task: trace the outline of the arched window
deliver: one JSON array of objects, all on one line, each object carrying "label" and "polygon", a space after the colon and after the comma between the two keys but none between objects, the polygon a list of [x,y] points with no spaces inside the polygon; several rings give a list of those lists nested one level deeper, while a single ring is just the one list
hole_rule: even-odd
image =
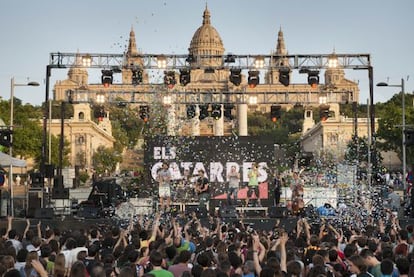
[{"label": "arched window", "polygon": [[79,120],[84,120],[85,118],[85,116],[83,112],[79,112],[78,116],[79,118]]}]

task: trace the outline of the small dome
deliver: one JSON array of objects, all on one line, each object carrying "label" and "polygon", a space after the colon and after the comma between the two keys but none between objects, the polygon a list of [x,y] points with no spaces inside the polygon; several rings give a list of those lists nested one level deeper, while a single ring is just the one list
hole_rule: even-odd
[{"label": "small dome", "polygon": [[[198,28],[194,34],[190,44],[189,53],[195,56],[210,55],[220,55],[220,56],[224,54],[224,48],[222,40],[219,34],[215,28],[211,25],[210,18],[210,13],[207,6],[203,14],[203,24]],[[201,62],[204,64],[217,65],[218,60],[216,61],[204,61],[204,58]]]}]

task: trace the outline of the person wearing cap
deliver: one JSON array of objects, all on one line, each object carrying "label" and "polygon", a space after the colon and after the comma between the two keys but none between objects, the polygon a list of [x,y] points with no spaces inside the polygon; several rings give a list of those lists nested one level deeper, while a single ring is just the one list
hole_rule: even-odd
[{"label": "person wearing cap", "polygon": [[388,188],[388,200],[389,206],[392,212],[394,212],[394,213],[399,211],[401,204],[401,199],[399,195],[394,191],[394,187],[391,185],[389,185]]}]

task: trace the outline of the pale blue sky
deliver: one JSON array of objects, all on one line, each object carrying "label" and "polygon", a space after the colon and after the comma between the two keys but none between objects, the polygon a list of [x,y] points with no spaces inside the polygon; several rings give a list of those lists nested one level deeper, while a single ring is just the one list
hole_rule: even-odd
[{"label": "pale blue sky", "polygon": [[[45,89],[44,83],[46,66],[49,62],[49,52],[62,52],[122,53],[125,49],[131,27],[135,30],[138,49],[147,54],[186,54],[193,34],[201,24],[206,2],[211,13],[211,21],[223,40],[225,51],[237,54],[269,54],[276,46],[278,29],[282,27],[287,48],[290,54],[329,54],[335,49],[337,53],[353,54],[362,53],[370,53],[374,70],[374,83],[389,80],[390,84],[400,84],[402,78],[410,77],[406,83],[406,92],[412,92],[414,88],[414,0],[350,0],[346,1],[326,0],[255,0],[202,0],[81,0],[0,0],[0,34],[2,43],[0,55],[0,96],[8,100],[10,96],[10,78],[14,75],[16,83],[25,83],[28,77],[42,84],[36,88],[16,87],[15,96],[36,106],[44,101]],[[368,73],[364,71],[346,71],[346,75],[349,79],[359,81],[361,92],[360,103],[366,103],[368,96]],[[399,88],[374,88],[374,102],[385,102],[396,92]],[[66,70],[53,69],[51,79],[51,85],[66,76]],[[100,79],[91,77],[91,82],[98,83]],[[305,82],[295,78],[292,82]]]}]

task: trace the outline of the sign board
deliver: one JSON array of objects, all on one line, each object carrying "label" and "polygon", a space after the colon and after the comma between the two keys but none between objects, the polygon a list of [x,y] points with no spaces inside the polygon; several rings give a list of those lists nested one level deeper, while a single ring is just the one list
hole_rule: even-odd
[{"label": "sign board", "polygon": [[[254,162],[258,163],[258,167],[260,175],[258,178],[260,185],[260,194],[261,198],[267,198],[268,187],[268,183],[271,179],[269,168],[274,160],[275,152],[274,143],[261,137],[241,137],[231,136],[221,137],[217,136],[213,137],[183,137],[159,136],[145,138],[144,153],[144,164],[146,171],[147,183],[151,183],[154,186],[158,186],[156,179],[157,173],[165,160],[168,164],[174,182],[179,182],[184,179],[189,179],[192,184],[196,181],[198,170],[202,169],[209,181],[213,198],[223,198],[228,186],[227,174],[233,165],[241,176],[241,188],[247,190],[246,186],[248,182],[248,172]],[[243,193],[239,194],[243,199]]]}]

